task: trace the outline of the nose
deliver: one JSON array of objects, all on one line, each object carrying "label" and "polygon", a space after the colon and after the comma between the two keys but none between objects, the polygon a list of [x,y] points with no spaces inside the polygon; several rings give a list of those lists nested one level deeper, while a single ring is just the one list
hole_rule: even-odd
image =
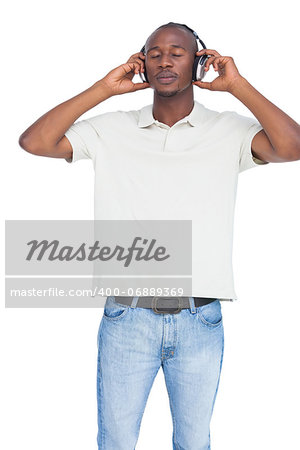
[{"label": "nose", "polygon": [[159,67],[163,67],[161,68],[168,67],[172,67],[172,64],[173,66],[171,59],[167,56],[169,55],[162,55],[162,57],[157,59],[159,59]]}]

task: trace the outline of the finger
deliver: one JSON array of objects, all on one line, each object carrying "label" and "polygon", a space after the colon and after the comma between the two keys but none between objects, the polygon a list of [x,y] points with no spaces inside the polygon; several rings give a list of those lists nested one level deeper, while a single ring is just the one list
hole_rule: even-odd
[{"label": "finger", "polygon": [[137,53],[136,55],[132,55],[126,62],[127,63],[134,63],[134,62],[139,64],[142,68],[143,67],[144,61],[140,58],[139,57]]},{"label": "finger", "polygon": [[136,73],[134,72],[138,73],[139,69],[139,64],[136,62],[128,62],[122,65],[122,66],[124,69],[126,73],[126,74],[131,72]]},{"label": "finger", "polygon": [[138,61],[138,62],[140,65],[140,70],[143,71],[144,71],[144,66],[145,64],[143,60],[139,58]]},{"label": "finger", "polygon": [[133,55],[129,58],[127,62],[131,62],[138,61],[143,64],[144,64],[145,56],[143,53],[144,52],[141,52],[137,53]]},{"label": "finger", "polygon": [[138,66],[135,70],[136,75],[137,74],[141,71],[143,71],[143,62],[139,60],[137,60],[135,61]]},{"label": "finger", "polygon": [[133,58],[126,62],[135,63],[136,65],[136,66],[134,70],[134,73],[137,74],[141,71],[142,72],[144,72],[144,61],[143,61],[137,57],[135,58]]},{"label": "finger", "polygon": [[[213,56],[209,58],[208,58],[205,64],[205,71],[208,71],[209,70],[209,66],[215,62],[216,58],[217,57]],[[215,69],[215,65],[214,63],[214,67]]]},{"label": "finger", "polygon": [[137,58],[144,56],[143,52],[139,52],[137,53],[136,53],[132,55],[131,55],[129,59],[134,58],[132,59]]},{"label": "finger", "polygon": [[212,63],[213,63],[213,66],[215,71],[218,70],[218,72],[223,65],[223,62],[227,60],[225,59],[228,57],[220,56],[219,57],[215,57],[215,58]]},{"label": "finger", "polygon": [[[223,62],[225,57],[221,56],[217,57],[213,57],[208,59],[207,62],[209,61],[209,64],[213,64],[213,66],[214,70],[220,72],[220,71],[223,66]],[[206,68],[206,65],[205,66]]]},{"label": "finger", "polygon": [[196,54],[200,55],[203,54],[217,56],[221,56],[216,50],[210,49],[203,49],[201,50],[196,52]]}]

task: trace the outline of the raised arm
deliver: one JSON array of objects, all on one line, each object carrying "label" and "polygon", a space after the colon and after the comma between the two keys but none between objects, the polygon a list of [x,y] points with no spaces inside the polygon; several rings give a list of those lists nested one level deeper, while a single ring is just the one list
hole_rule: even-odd
[{"label": "raised arm", "polygon": [[25,150],[33,154],[43,156],[68,159],[72,157],[72,148],[69,140],[65,137],[65,133],[78,118],[87,111],[112,96],[132,92],[149,87],[149,83],[132,83],[132,77],[142,69],[143,65],[142,57],[144,55],[140,52],[131,56],[127,63],[121,65],[111,71],[102,79],[98,81],[86,90],[72,98],[60,104],[46,113],[42,116],[21,134],[19,138],[19,145]]},{"label": "raised arm", "polygon": [[72,158],[72,148],[70,143],[64,134],[77,119],[88,110],[110,97],[105,86],[101,82],[101,80],[81,93],[70,99],[60,104],[43,115],[27,129],[23,132],[19,138],[19,144],[22,148],[30,153],[37,155],[60,158]]}]

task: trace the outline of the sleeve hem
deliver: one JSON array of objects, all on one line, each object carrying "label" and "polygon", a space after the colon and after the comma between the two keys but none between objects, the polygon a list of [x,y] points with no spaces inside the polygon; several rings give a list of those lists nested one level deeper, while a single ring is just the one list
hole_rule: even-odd
[{"label": "sleeve hem", "polygon": [[82,142],[80,138],[76,132],[71,129],[68,129],[65,133],[66,138],[68,139],[72,147],[73,152],[72,153],[72,157],[70,158],[65,158],[65,161],[69,163],[73,163],[80,159],[81,159],[79,150],[82,146]]},{"label": "sleeve hem", "polygon": [[263,130],[263,126],[257,122],[252,124],[245,136],[240,150],[239,173],[252,168],[264,165],[269,164],[269,162],[261,160],[253,155],[251,145],[252,147],[252,141],[254,137],[259,131]]},{"label": "sleeve hem", "polygon": [[263,130],[263,128],[259,123],[253,130],[251,134],[250,142],[249,147],[249,154],[252,160],[255,164],[262,165],[269,164],[269,162],[263,161],[260,159],[254,156],[252,152],[252,141],[255,136],[259,131]]}]

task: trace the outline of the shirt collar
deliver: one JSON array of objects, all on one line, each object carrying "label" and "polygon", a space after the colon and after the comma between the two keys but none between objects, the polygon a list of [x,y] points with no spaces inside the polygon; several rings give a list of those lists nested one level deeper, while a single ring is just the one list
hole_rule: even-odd
[{"label": "shirt collar", "polygon": [[[202,115],[204,106],[195,100],[194,101],[194,106],[190,114],[176,123],[183,123],[188,122],[192,126],[196,126],[202,123]],[[153,104],[147,105],[140,109],[140,113],[138,123],[138,127],[146,127],[151,125],[156,122],[153,116],[152,112]]]}]

